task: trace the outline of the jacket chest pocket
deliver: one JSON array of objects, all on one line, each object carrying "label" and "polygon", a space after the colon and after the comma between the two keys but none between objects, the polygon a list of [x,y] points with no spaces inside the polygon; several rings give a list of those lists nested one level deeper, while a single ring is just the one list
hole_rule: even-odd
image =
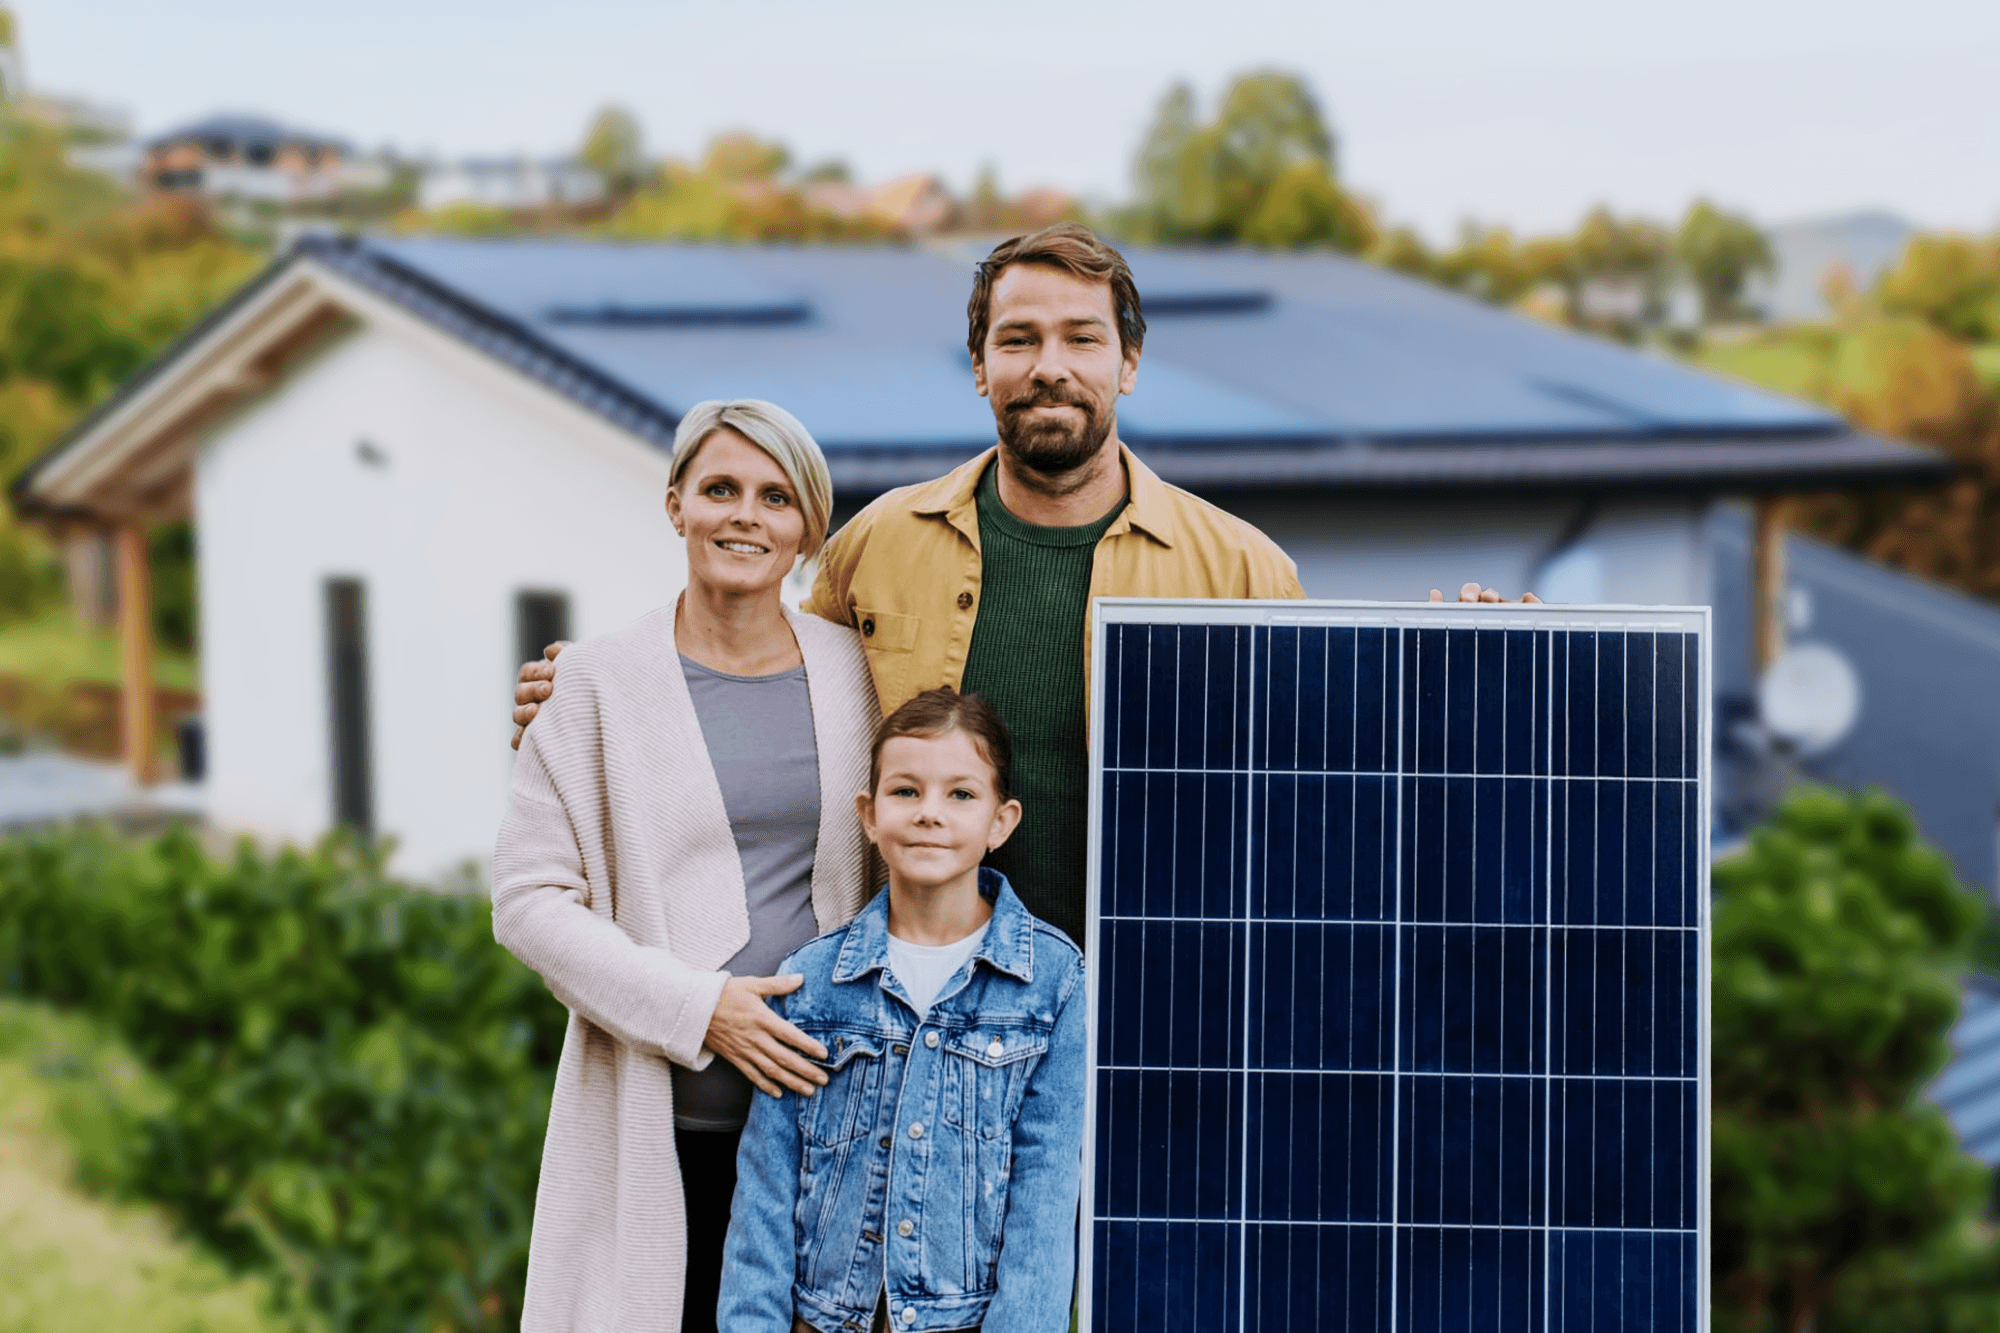
[{"label": "jacket chest pocket", "polygon": [[1049,1048],[1047,1032],[1015,1027],[977,1029],[951,1035],[945,1043],[944,1080],[942,1114],[946,1123],[993,1141],[1009,1137],[1030,1077]]},{"label": "jacket chest pocket", "polygon": [[868,1132],[875,1119],[882,1088],[884,1043],[878,1036],[845,1032],[809,1032],[828,1048],[828,1058],[818,1064],[828,1075],[828,1083],[803,1101],[802,1130],[807,1141],[821,1147],[837,1147],[850,1143]]},{"label": "jacket chest pocket", "polygon": [[854,612],[854,626],[860,632],[864,649],[870,654],[908,654],[917,643],[920,620],[916,615],[857,605]]}]

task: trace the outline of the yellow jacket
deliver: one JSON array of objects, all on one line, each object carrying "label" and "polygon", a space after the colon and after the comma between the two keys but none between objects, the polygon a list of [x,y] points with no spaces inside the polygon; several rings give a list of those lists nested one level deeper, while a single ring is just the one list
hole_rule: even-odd
[{"label": "yellow jacket", "polygon": [[[888,492],[871,503],[832,537],[821,554],[819,572],[805,610],[859,631],[884,714],[928,687],[960,686],[978,607],[982,573],[976,491],[996,447],[934,481]],[[1293,561],[1257,528],[1162,480],[1121,445],[1128,484],[1128,502],[1094,549],[1090,596],[1277,599],[1303,597]],[[1082,648],[1088,672],[1088,628]]]}]

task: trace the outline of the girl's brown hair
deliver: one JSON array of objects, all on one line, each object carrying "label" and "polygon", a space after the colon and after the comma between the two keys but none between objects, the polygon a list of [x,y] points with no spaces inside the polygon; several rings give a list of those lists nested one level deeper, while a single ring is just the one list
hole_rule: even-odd
[{"label": "girl's brown hair", "polygon": [[882,720],[875,732],[871,749],[870,793],[879,785],[881,753],[888,740],[905,736],[934,737],[956,729],[968,735],[994,772],[996,793],[1002,804],[1011,799],[1012,744],[1010,734],[994,707],[980,694],[962,694],[948,686],[929,689],[911,698]]}]

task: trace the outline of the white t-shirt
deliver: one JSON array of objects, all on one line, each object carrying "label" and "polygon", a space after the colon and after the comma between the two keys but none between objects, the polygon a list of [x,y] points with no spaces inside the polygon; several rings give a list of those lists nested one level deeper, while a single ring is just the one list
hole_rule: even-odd
[{"label": "white t-shirt", "polygon": [[892,934],[887,935],[887,954],[890,968],[917,1010],[920,1021],[927,1018],[928,1012],[942,988],[958,970],[979,948],[988,927],[983,925],[971,934],[955,942],[937,946],[924,946],[905,941]]}]

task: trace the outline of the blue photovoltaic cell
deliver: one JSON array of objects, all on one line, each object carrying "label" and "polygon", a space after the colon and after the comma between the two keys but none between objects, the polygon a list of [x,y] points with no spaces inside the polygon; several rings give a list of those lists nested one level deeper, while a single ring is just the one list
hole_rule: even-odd
[{"label": "blue photovoltaic cell", "polygon": [[1087,1242],[1092,1330],[1694,1330],[1707,1326],[1700,1302],[1701,1020],[1701,619],[1684,614],[1659,628],[1566,628],[1589,617],[1474,612],[1457,628],[1372,623],[1278,626],[1251,608],[1232,624],[1165,605],[1107,613],[1099,658],[1098,833],[1093,864],[1094,1119]]}]

